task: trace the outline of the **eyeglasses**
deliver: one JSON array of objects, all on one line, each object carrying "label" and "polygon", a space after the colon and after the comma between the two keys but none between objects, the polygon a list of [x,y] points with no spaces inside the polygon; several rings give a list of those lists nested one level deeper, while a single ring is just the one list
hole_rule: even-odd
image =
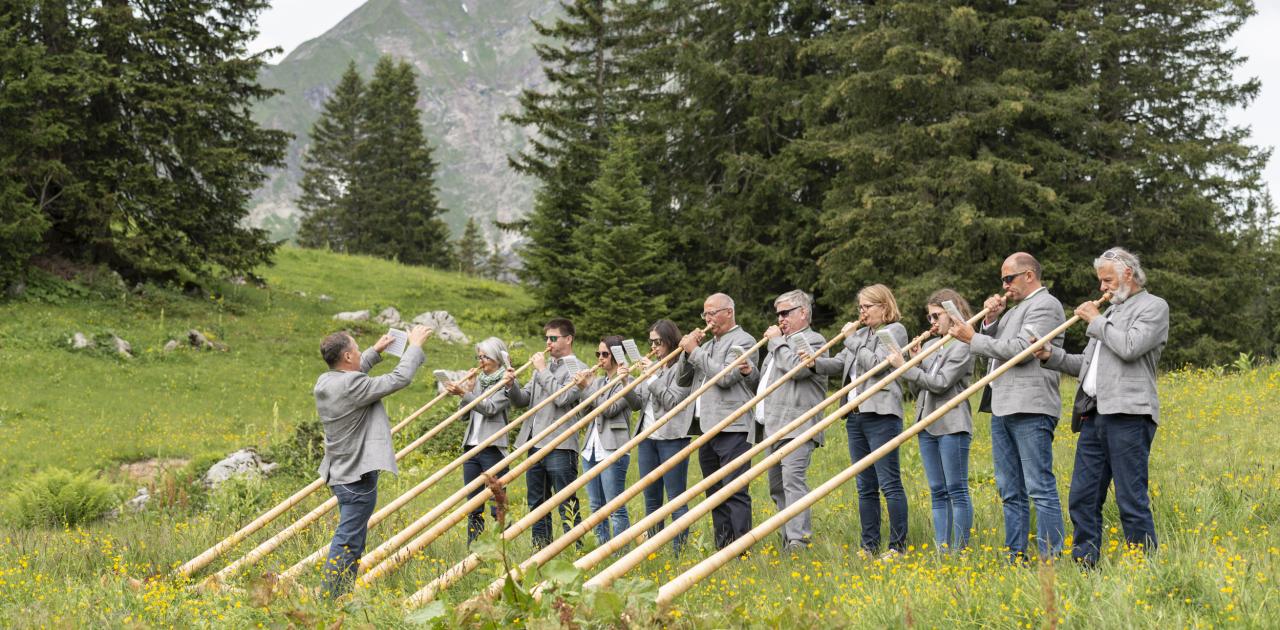
[{"label": "eyeglasses", "polygon": [[704,311],[702,314],[703,319],[708,319],[712,317],[721,312],[725,311],[730,310],[730,307],[721,307],[723,308],[716,309],[709,311]]},{"label": "eyeglasses", "polygon": [[660,345],[663,343],[661,339],[655,339],[651,338],[647,341],[649,341],[650,345],[657,346],[655,345]]},{"label": "eyeglasses", "polygon": [[475,357],[477,361],[483,361],[488,360],[488,357],[487,357],[483,355],[476,355],[476,357]]},{"label": "eyeglasses", "polygon": [[598,351],[595,353],[598,358],[608,358],[612,356],[611,352],[606,352]]},{"label": "eyeglasses", "polygon": [[1032,271],[1028,269],[1020,271],[1007,275],[1001,277],[1002,284],[1010,284],[1020,275],[1027,272]]},{"label": "eyeglasses", "polygon": [[558,335],[545,335],[544,338],[547,342],[553,343],[559,340],[562,337]]},{"label": "eyeglasses", "polygon": [[780,319],[788,317],[792,313],[802,307],[796,307],[777,311],[777,317]]},{"label": "eyeglasses", "polygon": [[930,313],[926,315],[927,321],[931,323],[935,323],[941,319],[944,314],[940,313]]},{"label": "eyeglasses", "polygon": [[873,308],[881,306],[880,304],[859,304],[858,308],[859,312],[865,312],[870,310]]}]

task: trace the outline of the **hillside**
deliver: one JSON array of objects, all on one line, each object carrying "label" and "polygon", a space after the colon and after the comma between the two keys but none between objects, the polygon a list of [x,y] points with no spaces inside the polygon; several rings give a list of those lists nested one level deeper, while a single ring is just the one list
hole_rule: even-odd
[{"label": "hillside", "polygon": [[293,132],[295,139],[288,148],[286,169],[275,171],[256,195],[250,220],[271,229],[277,238],[290,235],[297,229],[294,203],[301,174],[300,165],[311,127],[349,61],[354,61],[367,80],[379,55],[389,54],[409,62],[419,72],[420,108],[428,141],[434,147],[441,204],[449,211],[445,219],[457,235],[469,216],[477,217],[490,241],[501,236],[488,225],[491,219],[510,220],[522,216],[532,204],[532,183],[508,168],[507,156],[524,148],[525,131],[501,120],[503,114],[514,110],[521,89],[541,87],[545,80],[532,46],[537,38],[530,21],[545,20],[559,10],[556,0],[514,0],[484,3],[477,0],[369,0],[324,34],[299,46],[278,64],[263,69],[261,84],[284,92],[256,107],[255,118],[264,126]]}]

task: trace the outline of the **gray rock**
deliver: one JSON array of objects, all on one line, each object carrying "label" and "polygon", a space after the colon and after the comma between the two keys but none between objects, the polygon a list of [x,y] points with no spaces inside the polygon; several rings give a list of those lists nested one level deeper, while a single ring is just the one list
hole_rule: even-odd
[{"label": "gray rock", "polygon": [[92,339],[88,337],[81,332],[75,332],[71,340],[72,349],[85,349],[94,347],[94,343]]},{"label": "gray rock", "polygon": [[322,295],[318,296],[318,300],[322,302],[329,302],[333,301],[334,298],[326,294],[320,294]]},{"label": "gray rock", "polygon": [[146,510],[148,504],[152,497],[146,487],[140,487],[134,497],[125,503],[125,508],[130,511],[136,513],[141,512]]},{"label": "gray rock", "polygon": [[187,334],[190,345],[198,349],[205,350],[213,349],[213,344],[199,331],[195,329],[190,329]]},{"label": "gray rock", "polygon": [[171,339],[164,345],[163,350],[164,353],[170,353],[176,350],[180,347],[180,343],[176,340]]},{"label": "gray rock", "polygon": [[387,325],[391,327],[396,327],[402,324],[400,311],[393,307],[388,307],[380,312],[374,319],[375,322]]},{"label": "gray rock", "polygon": [[228,278],[228,282],[233,285],[242,286],[246,284],[246,278],[241,275],[236,275]]},{"label": "gray rock", "polygon": [[362,311],[345,312],[341,312],[334,315],[332,319],[339,321],[368,321],[370,318],[370,311],[366,310],[360,310]]},{"label": "gray rock", "polygon": [[452,315],[443,310],[439,311],[424,312],[413,318],[412,323],[428,326],[434,330],[434,337],[449,343],[469,343],[469,338],[461,331]]},{"label": "gray rock", "polygon": [[524,342],[520,340],[516,340],[507,345],[512,349],[523,348],[525,347]]},{"label": "gray rock", "polygon": [[204,484],[209,488],[213,488],[233,477],[246,476],[266,477],[276,468],[279,464],[264,462],[254,448],[245,448],[234,452],[224,459],[211,466],[203,477]]},{"label": "gray rock", "polygon": [[111,342],[116,353],[128,358],[133,358],[131,344],[118,336],[112,335]]}]

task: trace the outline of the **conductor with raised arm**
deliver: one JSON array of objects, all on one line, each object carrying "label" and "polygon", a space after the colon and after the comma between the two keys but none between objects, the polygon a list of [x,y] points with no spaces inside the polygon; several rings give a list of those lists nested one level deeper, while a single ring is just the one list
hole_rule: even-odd
[{"label": "conductor with raised arm", "polygon": [[391,373],[375,377],[369,376],[368,371],[381,360],[381,354],[395,339],[386,334],[362,354],[354,337],[345,332],[332,333],[322,340],[319,351],[330,369],[319,376],[313,390],[317,409],[324,431],[324,453],[318,472],[330,487],[338,502],[340,518],[327,557],[322,595],[333,599],[345,592],[354,578],[355,566],[364,551],[368,524],[377,502],[377,479],[380,470],[398,473],[391,437],[390,422],[381,399],[408,386],[425,359],[421,346],[433,331],[425,326],[415,326],[410,332],[407,346],[397,366]]}]

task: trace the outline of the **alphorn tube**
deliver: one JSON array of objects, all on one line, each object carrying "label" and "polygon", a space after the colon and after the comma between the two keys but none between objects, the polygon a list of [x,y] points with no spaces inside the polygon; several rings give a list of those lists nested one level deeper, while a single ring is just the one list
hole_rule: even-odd
[{"label": "alphorn tube", "polygon": [[[774,531],[797,514],[817,502],[911,438],[983,388],[1009,369],[1025,360],[1080,320],[1080,316],[1073,316],[936,410],[872,452],[807,494],[794,504],[774,515],[726,547],[689,569],[660,588],[657,600],[660,607],[665,607],[675,598]],[[1100,305],[1111,298],[1108,292],[1094,303]]]},{"label": "alphorn tube", "polygon": [[[254,533],[265,526],[290,509],[300,503],[313,493],[326,485],[326,480],[318,478],[240,529],[179,567],[174,572],[181,577],[187,577],[198,571]],[[441,393],[393,427],[390,433],[394,435],[426,411],[442,400],[445,394]]]},{"label": "alphorn tube", "polygon": [[[476,454],[495,443],[513,429],[518,427],[528,418],[555,399],[563,389],[535,405],[502,428],[418,484],[381,508],[370,517],[368,528],[373,527],[412,500],[420,495]],[[308,556],[296,563],[280,574],[281,580],[295,580],[308,568],[322,559],[329,549],[329,545],[325,544]],[[478,485],[468,487],[468,491]],[[504,376],[503,384],[508,383]]]},{"label": "alphorn tube", "polygon": [[[256,563],[288,540],[314,523],[337,506],[337,497],[331,497],[278,533],[265,541],[243,556],[207,578],[202,584],[206,586],[211,586],[229,579],[241,570]],[[474,400],[444,419],[411,443],[394,454],[397,462],[437,435],[459,418],[465,416],[481,401],[495,393],[503,386],[505,382],[500,382],[482,393]],[[527,369],[532,363],[527,362],[517,370],[517,374]]]},{"label": "alphorn tube", "polygon": [[[678,414],[723,377],[739,367],[751,354],[768,342],[767,338],[761,340],[752,348],[741,355],[644,430],[639,433],[546,502],[502,532],[502,539],[512,540],[552,510],[561,502],[625,455]],[[593,511],[589,517],[516,568],[512,568],[512,573],[527,571],[526,564],[541,564],[565,549],[637,494],[656,479],[660,479],[665,470],[657,469],[597,510]],[[404,601],[407,606],[416,607],[431,601],[437,594],[478,567],[480,563],[479,554],[472,553]],[[764,393],[742,407],[746,409],[782,384],[805,366],[801,365],[784,375]],[[844,338],[843,333],[815,352],[821,354]],[[679,458],[678,454],[667,461],[675,462]]]},{"label": "alphorn tube", "polygon": [[[480,506],[492,496],[492,490],[486,488],[459,507],[445,519],[414,539],[398,549],[395,553],[378,564],[369,568],[376,561],[371,558],[367,565],[362,559],[361,566],[366,572],[356,580],[356,587],[363,587],[407,561],[413,554],[421,550],[462,520],[474,509]],[[497,481],[499,485],[505,485],[516,479],[558,446],[587,425],[606,410],[608,406],[621,399],[639,384],[667,364],[680,352],[677,348],[623,387],[620,391],[610,396],[595,409],[589,412],[533,455],[526,459]],[[580,412],[601,394],[615,386],[621,379],[621,375],[611,380],[572,410],[564,415],[557,423],[562,422]],[[402,541],[409,528],[396,535]],[[425,517],[412,525],[416,527]]]}]

